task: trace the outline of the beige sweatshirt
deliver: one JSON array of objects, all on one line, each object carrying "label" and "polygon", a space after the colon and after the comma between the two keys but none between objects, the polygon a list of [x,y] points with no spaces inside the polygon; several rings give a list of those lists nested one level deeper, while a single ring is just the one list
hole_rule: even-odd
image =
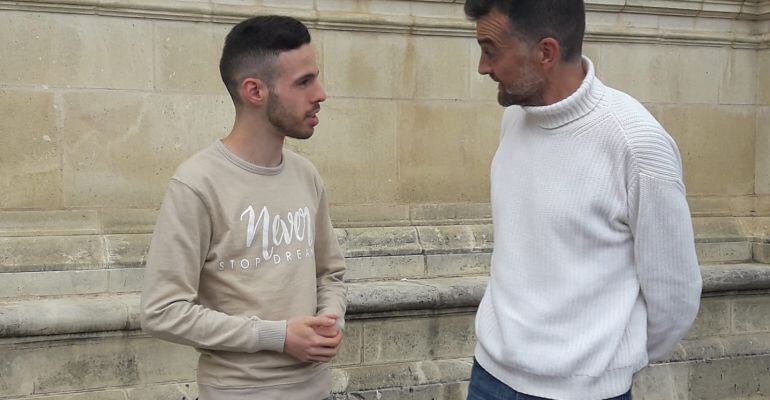
[{"label": "beige sweatshirt", "polygon": [[197,382],[208,389],[244,391],[264,389],[273,392],[294,386],[311,386],[324,396],[313,393],[298,398],[320,398],[328,395],[330,382],[327,365],[319,363],[303,363],[283,352],[287,320],[296,316],[333,314],[343,318],[345,310],[344,260],[330,221],[324,187],[319,175],[310,162],[289,150],[284,150],[282,164],[275,168],[259,167],[238,158],[218,140],[182,164],[170,181],[158,218],[148,256],[141,305],[142,329],[159,338],[195,347],[200,353]]}]

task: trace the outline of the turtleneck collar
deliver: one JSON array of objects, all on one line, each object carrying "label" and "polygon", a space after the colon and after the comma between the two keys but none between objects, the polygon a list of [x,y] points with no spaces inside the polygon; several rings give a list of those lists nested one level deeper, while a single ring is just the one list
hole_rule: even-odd
[{"label": "turtleneck collar", "polygon": [[545,106],[525,106],[521,108],[541,127],[545,129],[555,129],[577,120],[586,115],[595,108],[604,96],[605,86],[595,76],[594,64],[587,57],[583,56],[583,63],[587,71],[586,75],[578,89],[568,97],[556,103]]}]

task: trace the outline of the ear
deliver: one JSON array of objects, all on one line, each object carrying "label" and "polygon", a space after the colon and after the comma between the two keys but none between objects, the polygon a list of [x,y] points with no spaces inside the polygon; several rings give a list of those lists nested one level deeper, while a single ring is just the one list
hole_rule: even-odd
[{"label": "ear", "polygon": [[561,57],[560,55],[561,51],[559,42],[555,39],[550,37],[548,37],[541,40],[538,44],[538,48],[540,56],[540,62],[544,69],[550,69],[554,66],[559,62]]},{"label": "ear", "polygon": [[262,80],[255,78],[244,78],[240,85],[240,94],[244,104],[249,104],[257,106],[263,105],[268,100],[269,90],[267,84]]}]

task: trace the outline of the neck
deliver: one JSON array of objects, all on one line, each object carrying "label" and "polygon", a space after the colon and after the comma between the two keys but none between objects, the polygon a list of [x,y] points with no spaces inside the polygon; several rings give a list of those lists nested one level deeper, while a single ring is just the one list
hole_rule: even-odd
[{"label": "neck", "polygon": [[266,116],[248,114],[236,111],[236,119],[230,134],[222,140],[223,144],[238,157],[255,165],[266,167],[278,167],[282,160],[282,152],[285,137],[267,120]]},{"label": "neck", "polygon": [[542,100],[544,105],[551,105],[567,98],[580,87],[585,77],[587,72],[581,58],[576,61],[567,63],[559,63],[550,71],[549,76],[546,81],[546,85]]}]

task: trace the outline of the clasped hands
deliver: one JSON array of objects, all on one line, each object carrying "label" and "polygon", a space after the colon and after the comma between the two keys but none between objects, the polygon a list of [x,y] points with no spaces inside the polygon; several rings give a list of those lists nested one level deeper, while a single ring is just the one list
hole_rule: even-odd
[{"label": "clasped hands", "polygon": [[337,316],[331,315],[323,315],[319,316],[307,316],[292,318],[287,321],[287,330],[284,348],[284,352],[304,362],[329,362],[337,353],[341,344],[343,335],[341,330],[336,327]]}]

